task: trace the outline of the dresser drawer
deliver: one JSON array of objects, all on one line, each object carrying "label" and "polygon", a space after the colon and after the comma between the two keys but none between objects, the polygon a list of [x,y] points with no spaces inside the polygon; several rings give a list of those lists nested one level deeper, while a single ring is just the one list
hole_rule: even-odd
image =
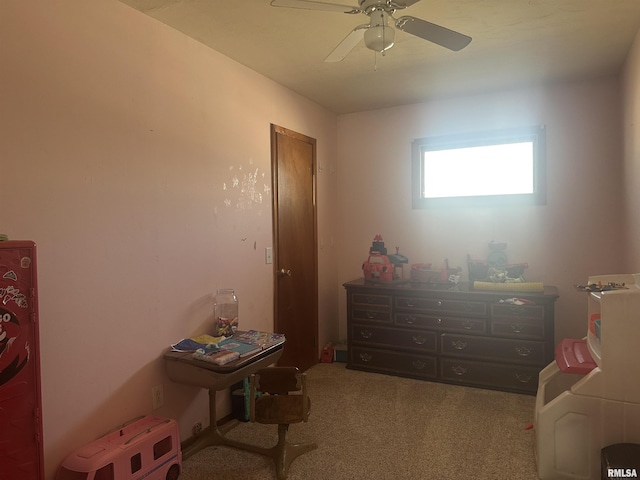
[{"label": "dresser drawer", "polygon": [[395,300],[395,305],[397,309],[404,310],[425,311],[483,316],[487,315],[487,306],[486,302],[443,299],[435,297],[399,296]]},{"label": "dresser drawer", "polygon": [[540,368],[517,365],[509,365],[442,358],[440,362],[440,378],[448,382],[494,388],[502,390],[514,391],[531,394],[536,394],[538,385],[538,379]]},{"label": "dresser drawer", "polygon": [[500,317],[510,319],[519,318],[544,319],[544,306],[540,305],[524,305],[502,304],[492,304],[490,308],[492,317],[495,318]]},{"label": "dresser drawer", "polygon": [[514,338],[545,339],[545,334],[544,323],[542,319],[535,318],[515,317],[508,318],[494,317],[491,320],[490,333],[497,336],[502,336]]},{"label": "dresser drawer", "polygon": [[445,333],[441,335],[441,347],[440,352],[444,355],[454,355],[459,357],[463,357],[528,364],[541,365],[545,365],[545,352],[543,342],[533,342],[535,341],[503,339],[487,337],[450,334]]},{"label": "dresser drawer", "polygon": [[365,306],[382,307],[390,310],[392,303],[392,297],[388,295],[372,294],[354,293],[351,298],[353,306]]},{"label": "dresser drawer", "polygon": [[399,326],[420,327],[446,331],[476,333],[485,333],[486,329],[486,319],[482,318],[449,317],[428,315],[413,313],[397,313],[395,316],[395,324]]},{"label": "dresser drawer", "polygon": [[418,350],[426,352],[437,352],[437,334],[434,332],[404,329],[377,327],[378,326],[356,325],[352,325],[351,334],[351,338],[352,342],[370,345],[397,347]]},{"label": "dresser drawer", "polygon": [[353,308],[351,315],[351,320],[354,321],[377,322],[386,323],[392,324],[392,319],[391,312],[382,310],[365,309]]},{"label": "dresser drawer", "polygon": [[348,366],[359,369],[390,373],[406,376],[435,379],[437,376],[436,357],[424,355],[408,353],[399,353],[386,350],[353,346],[349,350],[349,357],[350,361]]}]

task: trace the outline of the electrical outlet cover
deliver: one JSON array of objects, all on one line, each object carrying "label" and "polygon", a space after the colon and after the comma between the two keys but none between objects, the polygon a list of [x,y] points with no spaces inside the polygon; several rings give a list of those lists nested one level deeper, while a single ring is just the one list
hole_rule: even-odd
[{"label": "electrical outlet cover", "polygon": [[164,402],[163,385],[159,385],[152,388],[152,396],[153,410],[157,409],[163,406]]}]

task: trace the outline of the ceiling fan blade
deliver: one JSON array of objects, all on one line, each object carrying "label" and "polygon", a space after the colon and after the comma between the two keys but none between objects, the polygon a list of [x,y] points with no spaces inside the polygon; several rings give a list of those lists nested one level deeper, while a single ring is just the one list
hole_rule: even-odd
[{"label": "ceiling fan blade", "polygon": [[457,32],[412,16],[403,16],[396,20],[396,27],[399,29],[454,51],[459,51],[465,47],[471,42],[472,38]]},{"label": "ceiling fan blade", "polygon": [[353,6],[336,4],[310,0],[272,0],[269,5],[276,7],[283,7],[305,9],[311,10],[330,11],[351,14],[363,13],[359,8]]},{"label": "ceiling fan blade", "polygon": [[366,30],[370,26],[367,24],[360,25],[350,32],[324,60],[325,62],[330,63],[342,61],[363,38]]}]

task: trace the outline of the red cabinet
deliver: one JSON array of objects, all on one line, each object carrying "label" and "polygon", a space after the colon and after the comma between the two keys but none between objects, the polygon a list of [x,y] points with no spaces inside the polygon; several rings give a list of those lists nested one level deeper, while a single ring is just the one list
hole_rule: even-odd
[{"label": "red cabinet", "polygon": [[29,241],[0,241],[0,479],[44,480],[43,465],[41,405],[36,265],[36,248],[34,243]]}]

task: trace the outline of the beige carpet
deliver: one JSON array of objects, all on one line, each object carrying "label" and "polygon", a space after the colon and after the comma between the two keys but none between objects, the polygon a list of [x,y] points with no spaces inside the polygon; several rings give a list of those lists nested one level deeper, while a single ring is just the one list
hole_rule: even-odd
[{"label": "beige carpet", "polygon": [[[315,365],[308,372],[308,387],[313,406],[309,423],[292,425],[289,434],[291,441],[315,441],[319,448],[298,458],[290,466],[288,480],[335,479],[374,480],[378,479],[489,480],[499,479],[520,480],[537,480],[533,448],[534,432],[524,427],[533,420],[535,397],[474,388],[462,387],[349,370],[341,363]],[[263,456],[225,447],[209,447],[185,460],[180,480],[226,480],[275,479],[275,472],[272,460]],[[227,434],[231,438],[264,446],[272,446],[277,440],[277,426],[242,423]]]}]

